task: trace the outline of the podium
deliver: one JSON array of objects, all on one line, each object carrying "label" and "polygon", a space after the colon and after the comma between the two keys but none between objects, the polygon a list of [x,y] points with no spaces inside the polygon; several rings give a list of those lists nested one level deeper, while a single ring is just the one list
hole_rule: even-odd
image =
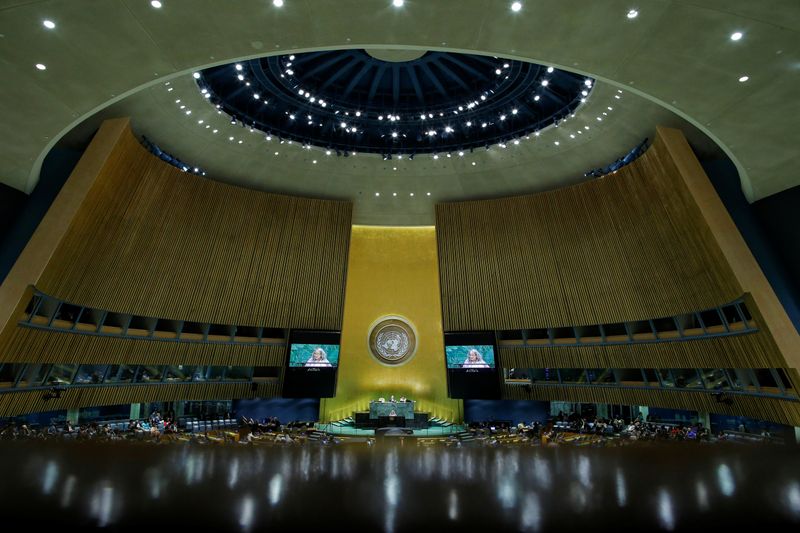
[{"label": "podium", "polygon": [[370,409],[369,413],[371,419],[378,419],[382,417],[390,417],[393,412],[395,418],[403,418],[413,420],[414,418],[415,402],[411,401],[403,402],[386,402],[372,401],[370,404]]}]

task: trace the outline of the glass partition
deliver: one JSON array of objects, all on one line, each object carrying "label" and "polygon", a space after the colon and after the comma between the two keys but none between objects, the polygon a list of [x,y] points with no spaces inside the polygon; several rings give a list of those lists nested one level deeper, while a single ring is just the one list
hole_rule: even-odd
[{"label": "glass partition", "polygon": [[132,383],[136,375],[137,367],[136,365],[111,365],[106,379],[106,383],[113,384],[123,384]]},{"label": "glass partition", "polygon": [[193,374],[195,367],[192,365],[179,365],[175,366],[171,366],[167,367],[165,379],[166,382],[188,382],[192,380]]},{"label": "glass partition", "polygon": [[692,369],[679,368],[681,369],[671,369],[672,374],[674,381],[674,386],[677,388],[703,388],[703,384],[696,369],[690,368]]},{"label": "glass partition", "polygon": [[29,364],[25,366],[17,386],[20,387],[34,387],[41,386],[46,375],[50,365],[42,364]]},{"label": "glass partition", "polygon": [[72,384],[78,364],[53,364],[50,373],[47,378],[47,384],[54,386],[68,385]]},{"label": "glass partition", "polygon": [[154,366],[142,365],[139,371],[136,382],[146,383],[149,382],[160,382],[163,377],[163,367],[159,366]]},{"label": "glass partition", "polygon": [[108,369],[108,365],[81,365],[75,377],[75,384],[99,384],[103,382],[103,379]]}]

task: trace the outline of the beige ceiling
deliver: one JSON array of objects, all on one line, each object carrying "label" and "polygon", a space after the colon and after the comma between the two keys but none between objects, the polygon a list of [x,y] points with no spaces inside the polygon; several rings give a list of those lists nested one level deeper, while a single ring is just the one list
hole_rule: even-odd
[{"label": "beige ceiling", "polygon": [[[538,140],[511,157],[496,150],[439,167],[430,162],[400,171],[379,168],[383,162],[330,161],[302,175],[297,192],[333,196],[381,193],[390,208],[387,192],[421,192],[426,178],[439,199],[469,195],[496,195],[556,186],[534,170],[561,167],[560,184],[578,165],[558,164],[557,158],[602,165],[615,158],[660,117],[655,106],[634,103],[636,94],[680,115],[713,139],[738,164],[744,192],[752,201],[800,183],[797,129],[800,115],[800,3],[796,0],[651,0],[638,3],[639,17],[628,21],[629,0],[525,0],[521,12],[512,13],[506,0],[407,0],[402,10],[391,7],[391,0],[285,0],[284,8],[275,8],[269,0],[163,0],[163,9],[152,9],[149,0],[0,1],[0,165],[0,181],[29,192],[38,180],[38,168],[51,146],[74,127],[119,100],[114,112],[132,111],[134,126],[183,158],[200,151],[217,154],[221,162],[205,165],[216,175],[261,188],[283,190],[287,184],[267,175],[266,167],[297,173],[311,155],[294,153],[259,161],[240,155],[256,144],[253,138],[229,151],[188,124],[166,97],[164,82],[171,80],[186,98],[196,98],[186,74],[205,66],[274,53],[333,48],[408,48],[465,51],[534,61],[590,75],[604,82],[574,120],[588,121],[620,87],[625,91],[617,116],[607,121],[608,131],[554,152]],[[744,38],[736,43],[728,38],[733,31],[744,31]],[[41,26],[44,18],[57,22],[54,31]],[[374,183],[363,181],[366,172],[375,173]],[[415,191],[403,188],[409,175]],[[35,63],[47,64],[47,71],[35,70]],[[564,133],[548,131],[554,141]],[[736,81],[744,74],[751,78],[743,84]],[[151,86],[133,99],[121,100]]]}]

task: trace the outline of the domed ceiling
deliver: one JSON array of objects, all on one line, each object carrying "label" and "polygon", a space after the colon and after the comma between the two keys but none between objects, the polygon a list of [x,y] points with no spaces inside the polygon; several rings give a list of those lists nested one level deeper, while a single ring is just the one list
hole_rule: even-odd
[{"label": "domed ceiling", "polygon": [[383,154],[386,160],[395,155],[460,151],[513,141],[566,119],[589,95],[595,80],[546,66],[494,57],[441,52],[402,54],[360,50],[334,50],[267,57],[210,68],[194,75],[203,95],[235,122],[284,139],[337,151],[341,155],[365,152]]}]

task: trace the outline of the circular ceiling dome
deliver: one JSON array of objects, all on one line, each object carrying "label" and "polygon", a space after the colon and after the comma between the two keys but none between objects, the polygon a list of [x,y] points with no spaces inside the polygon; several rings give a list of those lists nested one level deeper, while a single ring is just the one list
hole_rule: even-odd
[{"label": "circular ceiling dome", "polygon": [[221,112],[229,113],[232,121],[284,139],[334,150],[345,155],[355,152],[381,153],[388,159],[393,155],[458,151],[504,143],[533,133],[568,117],[588,95],[595,81],[579,75],[536,64],[493,57],[442,52],[390,51],[393,59],[387,61],[366,50],[338,50],[268,57],[206,69],[196,76],[202,92]]}]

